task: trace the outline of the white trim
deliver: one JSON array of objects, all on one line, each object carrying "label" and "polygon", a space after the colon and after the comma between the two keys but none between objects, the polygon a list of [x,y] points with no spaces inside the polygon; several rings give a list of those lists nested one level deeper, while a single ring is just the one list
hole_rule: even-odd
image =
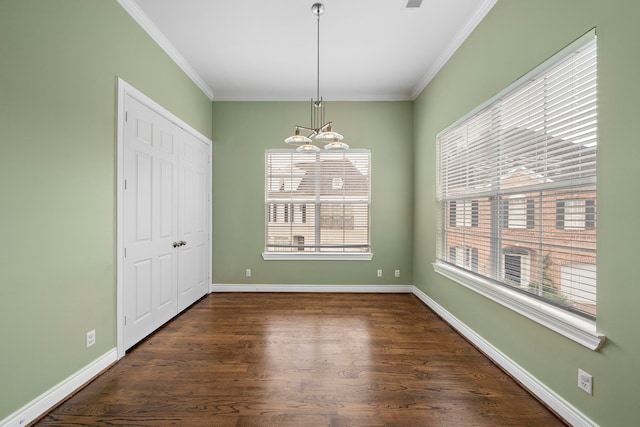
[{"label": "white trim", "polygon": [[25,426],[38,418],[89,382],[107,368],[117,361],[117,350],[113,348],[80,370],[76,372],[25,405],[12,414],[0,421],[0,427],[20,427]]},{"label": "white trim", "polygon": [[[364,94],[360,93],[352,94],[335,94],[328,97],[325,91],[325,99],[330,99],[330,103],[339,102],[352,102],[403,101],[410,101],[414,100],[410,92],[394,94],[382,94],[368,93]],[[276,102],[309,102],[309,98],[302,95],[287,95],[267,96],[245,95],[235,95],[231,96],[222,94],[223,95],[216,95],[215,100],[220,101]]]},{"label": "white trim", "polygon": [[[117,286],[117,303],[116,318],[118,359],[125,356],[124,339],[124,241],[124,152],[125,130],[125,102],[126,96],[130,96],[152,110],[170,121],[188,133],[208,145],[208,157],[211,162],[212,154],[212,141],[175,115],[122,79],[118,77],[117,82],[117,177],[117,212],[116,221],[117,235],[116,250],[117,264],[116,268]],[[209,204],[207,208],[209,218],[212,218],[211,211],[212,189],[212,171],[210,163],[208,169],[208,196]],[[212,254],[212,222],[210,222],[209,237],[209,254]],[[208,274],[212,278],[212,257],[209,255]]]},{"label": "white trim", "polygon": [[487,14],[497,2],[497,0],[485,0],[478,8],[473,15],[451,41],[446,48],[432,64],[419,82],[413,89],[411,94],[414,101],[458,49],[475,28],[484,18]]},{"label": "white trim", "polygon": [[374,257],[372,253],[335,253],[325,252],[321,253],[301,252],[282,252],[278,253],[274,252],[269,253],[265,252],[262,255],[263,260],[267,261],[272,260],[322,260],[339,261],[362,260],[370,260]]},{"label": "white trim", "polygon": [[125,105],[126,93],[134,88],[118,77],[117,84],[117,121],[116,125],[117,131],[117,145],[116,202],[116,311],[116,346],[118,359],[122,358],[125,354],[124,343],[124,276],[125,272],[124,263],[124,184],[124,164],[125,116],[126,112]]},{"label": "white trim", "polygon": [[489,281],[448,264],[436,261],[433,265],[436,272],[538,323],[592,350],[598,350],[603,344],[607,337],[597,332],[595,322],[545,303]]},{"label": "white trim", "polygon": [[270,284],[213,284],[210,286],[211,292],[280,292],[284,293],[289,292],[303,292],[334,293],[412,293],[414,288],[412,285],[316,285],[294,284],[282,284],[278,285]]},{"label": "white trim", "polygon": [[175,47],[164,35],[137,4],[132,0],[117,0],[120,5],[167,54],[200,89],[212,102],[214,96],[214,92],[204,80],[197,72],[179,52]]},{"label": "white trim", "polygon": [[529,391],[547,405],[572,426],[579,427],[597,427],[597,424],[581,412],[571,404],[491,344],[416,287],[414,287],[413,294],[436,313],[500,367],[506,371]]}]

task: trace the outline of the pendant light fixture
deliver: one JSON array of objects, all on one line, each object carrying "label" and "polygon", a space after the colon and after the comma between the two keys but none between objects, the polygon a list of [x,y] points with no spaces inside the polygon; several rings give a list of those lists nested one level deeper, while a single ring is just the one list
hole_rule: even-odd
[{"label": "pendant light fixture", "polygon": [[[311,98],[311,126],[306,126],[296,125],[294,135],[285,139],[285,143],[298,146],[296,151],[303,152],[307,151],[314,152],[320,151],[319,147],[313,143],[312,137],[317,141],[326,143],[324,148],[328,150],[345,150],[350,147],[342,141],[344,136],[332,130],[332,121],[325,122],[325,104],[322,97],[319,96],[320,74],[320,16],[323,14],[325,7],[322,3],[314,3],[311,8],[312,13],[317,17],[317,74],[316,99]],[[300,135],[301,130],[310,132],[308,136]]]}]

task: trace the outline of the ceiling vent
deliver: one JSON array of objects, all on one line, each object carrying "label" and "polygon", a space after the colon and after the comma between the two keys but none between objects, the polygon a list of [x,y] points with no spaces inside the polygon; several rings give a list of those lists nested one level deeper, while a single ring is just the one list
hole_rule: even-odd
[{"label": "ceiling vent", "polygon": [[406,9],[410,9],[419,8],[421,5],[423,1],[424,0],[407,0],[406,6],[405,7]]}]

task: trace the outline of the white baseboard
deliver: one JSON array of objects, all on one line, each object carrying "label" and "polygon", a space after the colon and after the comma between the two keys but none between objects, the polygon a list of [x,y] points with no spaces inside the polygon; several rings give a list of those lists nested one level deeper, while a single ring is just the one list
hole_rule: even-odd
[{"label": "white baseboard", "polygon": [[284,285],[262,284],[212,284],[210,287],[210,292],[303,292],[349,293],[412,293],[414,288],[412,285],[306,285],[296,284]]},{"label": "white baseboard", "polygon": [[595,423],[572,405],[499,350],[458,319],[419,289],[414,286],[413,293],[426,305],[434,311],[462,335],[471,342],[494,362],[508,373],[571,425],[575,427],[598,427]]},{"label": "white baseboard", "polygon": [[98,358],[83,368],[62,381],[15,412],[4,419],[0,421],[0,427],[22,427],[28,424],[44,414],[80,388],[113,363],[117,361],[117,350],[114,348]]}]

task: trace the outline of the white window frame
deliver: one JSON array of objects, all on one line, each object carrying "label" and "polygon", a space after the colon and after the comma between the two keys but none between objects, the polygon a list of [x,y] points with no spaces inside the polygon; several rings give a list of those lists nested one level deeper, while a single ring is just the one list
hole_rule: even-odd
[{"label": "white window frame", "polygon": [[[540,324],[590,349],[595,350],[599,349],[607,338],[596,330],[596,321],[565,310],[534,298],[526,294],[499,284],[492,280],[443,261],[442,257],[449,255],[443,253],[446,249],[446,244],[439,240],[438,257],[433,265],[436,272]],[[506,95],[553,64],[562,59],[590,41],[595,39],[595,28],[565,48],[523,77],[439,134],[443,133],[475,114],[481,111],[490,104]],[[439,212],[440,217],[438,223],[439,233],[443,232],[442,228],[447,226],[449,219],[444,217],[446,210],[442,208]],[[438,171],[438,181],[440,176]]]},{"label": "white window frame", "polygon": [[[281,244],[291,244],[292,251],[268,251],[268,229],[270,225],[271,213],[270,206],[274,204],[281,206],[285,204],[296,206],[289,216],[294,212],[294,220],[301,224],[314,225],[306,219],[312,211],[315,219],[316,236],[323,231],[342,229],[338,224],[334,226],[328,225],[322,226],[322,214],[330,213],[323,208],[331,206],[331,211],[337,205],[344,204],[348,211],[353,211],[353,206],[349,204],[349,200],[335,199],[328,199],[317,192],[314,200],[298,200],[294,199],[278,201],[269,199],[269,172],[265,171],[266,176],[265,191],[266,220],[265,225],[265,249],[262,254],[263,260],[371,260],[373,256],[370,245],[367,252],[307,251],[298,247],[301,235],[297,232],[293,232],[291,239],[283,240]],[[367,149],[352,149],[348,152],[366,153],[368,161],[366,168],[366,178],[368,185],[366,200],[369,213],[371,206],[371,195],[370,191],[371,181],[370,177],[371,169],[371,152]],[[333,191],[340,191],[345,190],[348,181],[343,177],[329,177],[329,185]],[[283,191],[291,191],[295,185],[292,180],[283,181],[282,187]],[[266,150],[266,156],[270,153],[295,153],[295,150],[281,149]],[[371,226],[370,218],[367,218],[368,230],[367,244],[370,244]],[[360,204],[364,202],[363,199],[356,202]],[[300,204],[300,212],[296,211]],[[272,185],[278,184],[273,180]],[[319,156],[326,152],[319,152]],[[339,154],[333,151],[334,155]],[[309,208],[313,209],[309,213]]]}]

